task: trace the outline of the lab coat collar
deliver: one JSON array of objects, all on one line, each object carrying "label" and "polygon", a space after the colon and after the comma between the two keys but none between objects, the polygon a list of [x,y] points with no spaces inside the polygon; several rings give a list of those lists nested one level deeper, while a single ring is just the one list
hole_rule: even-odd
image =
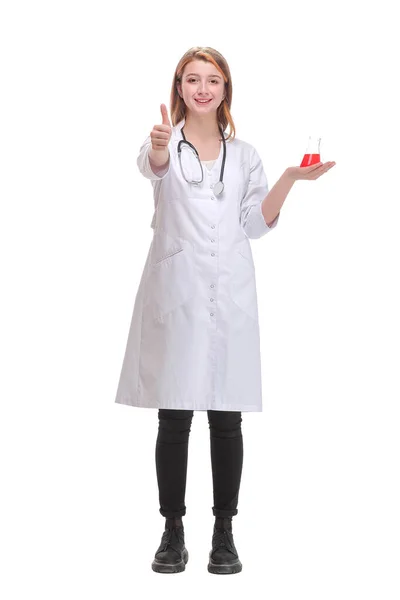
[{"label": "lab coat collar", "polygon": [[176,139],[182,139],[182,135],[180,130],[181,130],[185,123],[185,118],[183,118],[178,124],[173,127],[174,137]]}]

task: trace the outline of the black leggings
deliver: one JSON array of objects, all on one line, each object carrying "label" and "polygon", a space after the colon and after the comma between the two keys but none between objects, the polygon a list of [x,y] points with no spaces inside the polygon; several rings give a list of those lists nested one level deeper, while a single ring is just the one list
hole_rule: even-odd
[{"label": "black leggings", "polygon": [[[186,514],[185,498],[189,436],[194,410],[158,409],[159,427],[155,455],[159,493],[160,513],[166,517],[182,516]],[[243,443],[241,427],[242,418],[240,411],[223,411],[207,410],[210,433],[210,443],[213,485],[213,495],[214,505],[211,509],[216,517],[227,517],[236,515],[243,462]]]}]

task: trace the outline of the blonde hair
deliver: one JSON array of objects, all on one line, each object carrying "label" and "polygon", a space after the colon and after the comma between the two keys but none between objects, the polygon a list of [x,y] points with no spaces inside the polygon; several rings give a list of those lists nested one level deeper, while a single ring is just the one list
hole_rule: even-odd
[{"label": "blonde hair", "polygon": [[182,83],[182,77],[186,65],[193,60],[201,60],[212,63],[222,76],[224,80],[224,98],[217,110],[217,122],[224,132],[229,123],[230,128],[229,135],[225,140],[234,139],[236,134],[235,126],[233,120],[230,110],[232,98],[232,82],[229,67],[224,57],[216,50],[210,47],[201,47],[197,46],[188,50],[179,61],[175,71],[171,90],[170,105],[170,109],[171,119],[173,126],[177,125],[186,115],[187,108],[183,98],[179,95],[177,87],[177,82]]}]

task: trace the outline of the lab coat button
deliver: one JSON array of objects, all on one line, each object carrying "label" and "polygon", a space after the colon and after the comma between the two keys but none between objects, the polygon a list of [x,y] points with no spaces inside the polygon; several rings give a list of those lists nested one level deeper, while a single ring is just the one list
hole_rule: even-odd
[{"label": "lab coat button", "polygon": [[214,316],[214,313],[210,313],[210,316]]},{"label": "lab coat button", "polygon": [[215,226],[216,225],[211,225],[211,229],[212,227],[214,230]]},{"label": "lab coat button", "polygon": [[215,287],[214,284],[211,284],[210,287],[213,288]]},{"label": "lab coat button", "polygon": [[215,256],[215,253],[211,253],[211,256]]},{"label": "lab coat button", "polygon": [[213,301],[215,300],[212,298],[210,298],[211,303]]},{"label": "lab coat button", "polygon": [[211,242],[215,242],[215,239],[211,239]]},{"label": "lab coat button", "polygon": [[215,200],[215,199],[212,195],[211,200]]}]

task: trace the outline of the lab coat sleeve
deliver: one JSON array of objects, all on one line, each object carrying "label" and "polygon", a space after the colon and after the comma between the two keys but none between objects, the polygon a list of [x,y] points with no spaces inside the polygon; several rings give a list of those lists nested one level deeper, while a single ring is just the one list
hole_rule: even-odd
[{"label": "lab coat sleeve", "polygon": [[250,147],[250,172],[245,193],[241,201],[240,218],[240,222],[243,229],[248,238],[260,238],[276,226],[279,220],[280,212],[268,227],[266,223],[261,210],[261,204],[269,191],[267,179],[264,171],[262,161],[255,148]]},{"label": "lab coat sleeve", "polygon": [[[149,135],[141,146],[137,162],[138,167],[142,175],[148,179],[153,180],[160,180],[167,176],[170,171],[171,157],[169,158],[168,167],[162,171],[158,171],[158,174],[154,173],[150,165],[149,158],[149,153],[151,149],[151,139]],[[169,150],[170,152],[170,148],[168,145]]]}]

